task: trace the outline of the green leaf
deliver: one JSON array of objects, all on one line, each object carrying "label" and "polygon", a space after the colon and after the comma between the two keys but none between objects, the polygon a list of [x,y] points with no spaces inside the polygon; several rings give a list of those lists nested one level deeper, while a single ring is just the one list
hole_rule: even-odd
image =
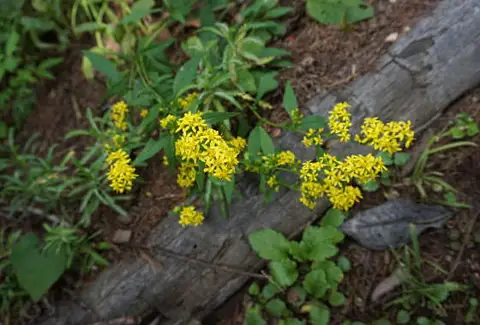
[{"label": "green leaf", "polygon": [[233,195],[235,188],[235,175],[232,175],[231,177],[231,181],[225,181],[223,185],[223,190],[224,190],[227,201],[229,203],[232,201]]},{"label": "green leaf", "polygon": [[322,261],[330,257],[335,256],[338,252],[338,248],[334,245],[344,240],[344,234],[334,227],[329,226],[321,227],[316,227],[310,226],[304,231],[300,245],[303,254],[311,261]]},{"label": "green leaf", "polygon": [[418,325],[432,325],[430,321],[427,317],[421,316],[422,317],[418,317],[416,321]]},{"label": "green leaf", "polygon": [[396,320],[397,324],[408,324],[410,320],[410,313],[407,311],[402,309],[397,313]]},{"label": "green leaf", "polygon": [[86,22],[88,23],[83,23],[75,27],[75,33],[78,34],[86,32],[92,32],[100,30],[106,29],[109,25],[103,23],[91,22]]},{"label": "green leaf", "polygon": [[312,306],[311,310],[310,311],[310,316],[311,324],[314,325],[327,325],[329,324],[330,316],[330,312],[326,307],[320,306]]},{"label": "green leaf", "polygon": [[276,89],[278,86],[278,81],[275,79],[278,74],[278,72],[269,72],[265,73],[262,73],[259,79],[258,84],[257,93],[256,97],[258,100],[262,99],[265,94],[271,91]]},{"label": "green leaf", "polygon": [[61,276],[64,272],[67,264],[67,257],[64,251],[60,250],[57,254],[54,250],[49,250],[45,252],[41,252],[39,248],[39,238],[34,233],[29,233],[22,236],[17,243],[14,244],[10,258],[14,272],[20,285],[25,289],[34,301],[38,301]]},{"label": "green leaf", "polygon": [[249,242],[252,248],[261,258],[273,261],[279,261],[288,258],[289,246],[289,242],[284,236],[284,235],[271,229],[262,229],[264,230],[257,231],[249,235]]},{"label": "green leaf", "polygon": [[105,57],[97,53],[89,51],[82,51],[86,57],[91,63],[95,69],[101,72],[110,80],[114,83],[118,82],[121,78],[121,74],[116,68],[115,64],[109,60]]},{"label": "green leaf", "polygon": [[336,291],[332,291],[329,297],[329,302],[331,306],[337,307],[343,305],[345,301],[345,296],[341,293]]},{"label": "green leaf", "polygon": [[122,19],[119,23],[121,25],[125,25],[139,22],[141,19],[150,13],[152,8],[154,5],[154,1],[152,0],[138,0],[133,4],[131,13],[123,18]]},{"label": "green leaf", "polygon": [[260,131],[261,127],[257,126],[250,133],[248,139],[248,145],[247,150],[252,156],[256,156],[260,151],[261,153],[260,136]]},{"label": "green leaf", "polygon": [[347,3],[352,4],[347,7],[346,17],[346,21],[351,24],[372,18],[374,15],[374,10],[372,6],[365,2],[361,0],[351,0]]},{"label": "green leaf", "polygon": [[179,96],[190,86],[191,86],[197,74],[197,67],[199,63],[199,58],[192,58],[183,65],[179,70],[174,80],[173,89],[175,96]]},{"label": "green leaf", "polygon": [[155,155],[166,146],[168,139],[166,138],[162,138],[158,140],[150,139],[142,150],[138,155],[134,161],[134,165],[137,165],[144,162],[149,159]]},{"label": "green leaf", "polygon": [[281,292],[279,288],[275,285],[271,283],[269,283],[264,286],[262,291],[262,295],[265,300],[268,300],[275,296],[277,294]]},{"label": "green leaf", "polygon": [[273,299],[268,302],[265,306],[265,308],[269,314],[275,317],[282,317],[287,310],[288,312],[288,309],[285,303],[281,300],[277,298],[278,299]]},{"label": "green leaf", "polygon": [[283,99],[283,105],[288,114],[289,114],[291,118],[292,116],[291,112],[296,108],[298,108],[298,104],[296,96],[291,85],[290,81],[287,81],[285,88]]},{"label": "green leaf", "polygon": [[251,284],[248,289],[249,294],[253,296],[257,296],[260,292],[260,289],[259,285],[255,282]]},{"label": "green leaf", "polygon": [[239,113],[237,112],[207,112],[202,114],[202,118],[208,123],[206,124],[212,125],[220,123],[224,121],[224,120],[228,120],[234,117],[239,115]]},{"label": "green leaf", "polygon": [[269,268],[274,281],[282,287],[287,287],[293,284],[298,278],[299,274],[297,270],[297,265],[293,260],[285,259],[281,261],[273,261],[269,263]]},{"label": "green leaf", "polygon": [[411,158],[411,154],[409,153],[401,152],[394,154],[394,161],[395,165],[400,166],[404,166]]},{"label": "green leaf", "polygon": [[305,325],[305,321],[302,321],[296,318],[287,318],[289,319],[282,320],[277,324],[279,325]]},{"label": "green leaf", "polygon": [[0,121],[0,139],[2,140],[7,138],[8,134],[8,126],[4,121]]},{"label": "green leaf", "polygon": [[12,56],[17,48],[18,43],[20,39],[20,35],[14,30],[10,32],[10,33],[5,46],[5,53],[7,57]]},{"label": "green leaf", "polygon": [[344,272],[347,272],[351,270],[351,264],[350,260],[346,257],[344,256],[340,256],[337,261],[337,264],[340,269]]},{"label": "green leaf", "polygon": [[313,270],[306,275],[303,284],[304,289],[310,294],[316,298],[323,298],[326,293],[327,289],[329,289],[329,285],[328,285],[325,272],[322,270]]},{"label": "green leaf", "polygon": [[57,27],[54,21],[47,18],[41,18],[22,16],[21,19],[21,23],[26,30],[35,31],[45,32],[53,30]]},{"label": "green leaf", "polygon": [[293,8],[289,7],[277,7],[267,12],[264,17],[269,19],[273,18],[277,18],[285,15],[293,11]]},{"label": "green leaf", "polygon": [[299,131],[307,132],[310,129],[314,129],[314,130],[323,128],[324,130],[326,127],[326,122],[324,117],[319,115],[309,115],[305,117],[304,117],[300,125],[299,125],[295,128]]},{"label": "green leaf", "polygon": [[480,131],[480,130],[477,124],[473,121],[467,124],[467,135],[471,137],[477,135]]},{"label": "green leaf", "polygon": [[272,140],[269,134],[261,127],[259,128],[260,142],[260,148],[261,146],[262,152],[266,155],[270,155],[275,154],[275,148]]},{"label": "green leaf", "polygon": [[320,223],[321,226],[327,226],[338,227],[342,225],[344,221],[345,217],[344,213],[340,210],[334,208],[330,208],[327,212],[322,219]]},{"label": "green leaf", "polygon": [[465,133],[461,127],[456,127],[452,128],[450,132],[451,132],[452,138],[457,139],[461,139],[465,137]]},{"label": "green leaf", "polygon": [[378,190],[380,186],[378,181],[377,180],[373,180],[361,185],[362,189],[365,191],[370,192],[374,192]]},{"label": "green leaf", "polygon": [[386,166],[389,166],[393,164],[394,163],[393,160],[392,155],[386,152],[379,152],[376,156],[381,158]]},{"label": "green leaf", "polygon": [[306,299],[307,295],[307,293],[305,289],[301,287],[297,286],[290,288],[287,293],[287,299],[288,303],[298,308],[303,305]]},{"label": "green leaf", "polygon": [[241,70],[237,72],[238,78],[237,82],[244,91],[254,93],[256,92],[256,85],[254,76],[247,70]]},{"label": "green leaf", "polygon": [[457,199],[455,193],[454,193],[450,191],[446,193],[445,192],[444,197],[445,201],[449,203],[456,203],[457,201]]},{"label": "green leaf", "polygon": [[326,276],[326,281],[329,286],[329,287],[334,288],[340,283],[343,281],[343,273],[341,269],[333,262],[329,260],[325,260],[327,261],[315,262],[312,265],[312,270],[322,270],[325,272]]},{"label": "green leaf", "polygon": [[254,306],[256,307],[251,307],[247,310],[245,319],[246,321],[246,325],[267,325],[266,321],[262,318],[260,311],[260,307],[258,306]]}]

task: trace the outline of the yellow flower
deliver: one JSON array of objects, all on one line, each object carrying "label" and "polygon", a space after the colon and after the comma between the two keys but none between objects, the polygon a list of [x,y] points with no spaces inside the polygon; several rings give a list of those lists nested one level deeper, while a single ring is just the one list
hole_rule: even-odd
[{"label": "yellow flower", "polygon": [[305,162],[304,162],[300,171],[300,179],[305,182],[316,182],[318,179],[319,174],[320,170],[326,165],[321,161],[317,162],[307,161]]},{"label": "yellow flower", "polygon": [[334,208],[346,211],[350,209],[354,204],[359,202],[362,197],[360,189],[356,187],[348,185],[342,188],[338,187],[328,187],[326,192],[328,197]]},{"label": "yellow flower", "polygon": [[291,111],[291,117],[293,124],[297,125],[301,123],[304,116],[305,115],[301,114],[299,108],[296,108]]},{"label": "yellow flower", "polygon": [[307,182],[303,182],[301,185],[301,193],[300,202],[306,206],[307,207],[311,209],[315,208],[316,205],[316,201],[320,198],[325,195],[325,187],[321,184],[317,182],[313,181],[309,181]]},{"label": "yellow flower", "polygon": [[169,166],[169,164],[168,157],[164,155],[162,158],[162,164],[165,166]]},{"label": "yellow flower", "polygon": [[358,180],[362,184],[364,184],[375,179],[379,174],[387,170],[386,166],[384,164],[383,160],[379,157],[375,157],[371,154],[366,155],[351,155],[345,158],[339,167],[346,176],[347,182],[354,178]]},{"label": "yellow flower", "polygon": [[135,172],[135,168],[130,165],[130,159],[127,153],[122,150],[117,150],[117,151],[110,153],[106,160],[110,164],[110,168],[107,174],[107,178],[110,182],[110,186],[115,192],[122,193],[126,191],[130,191],[132,189],[133,181],[139,176]]},{"label": "yellow flower", "polygon": [[180,212],[180,216],[179,223],[182,227],[189,226],[197,226],[202,225],[204,220],[204,216],[202,212],[196,210],[194,206],[185,206],[179,209],[175,208],[178,212],[178,209]]},{"label": "yellow flower", "polygon": [[196,169],[197,165],[193,163],[183,162],[179,167],[177,178],[177,182],[180,187],[185,188],[190,187],[194,184],[196,177]]},{"label": "yellow flower", "polygon": [[182,132],[184,134],[191,132],[194,133],[200,132],[205,130],[208,128],[207,124],[199,112],[196,113],[186,112],[183,117],[178,120],[177,126],[176,133]]},{"label": "yellow flower", "polygon": [[198,135],[186,134],[180,137],[180,138],[176,140],[175,145],[175,151],[177,156],[181,157],[185,160],[190,160],[196,163],[200,157],[201,149],[201,145],[200,140]]},{"label": "yellow flower", "polygon": [[127,124],[125,121],[125,117],[128,110],[127,104],[123,101],[121,101],[114,104],[111,109],[111,119],[116,127],[124,132],[127,128]]},{"label": "yellow flower", "polygon": [[276,154],[276,165],[277,167],[286,166],[290,166],[294,164],[295,164],[296,160],[295,154],[291,151],[282,151]]},{"label": "yellow flower", "polygon": [[235,137],[229,141],[230,145],[234,148],[239,152],[243,151],[246,147],[247,146],[247,142],[244,138],[240,137]]},{"label": "yellow flower", "polygon": [[329,123],[328,123],[331,133],[336,134],[339,138],[341,142],[346,142],[350,140],[351,136],[349,132],[350,127],[352,126],[350,113],[346,110],[351,106],[347,103],[343,102],[335,105],[330,113],[329,119]]},{"label": "yellow flower", "polygon": [[404,122],[390,122],[385,124],[376,117],[371,118],[366,118],[362,124],[360,134],[356,134],[355,141],[360,143],[372,146],[376,150],[387,152],[393,154],[402,150],[402,143],[407,148],[409,148],[414,140],[414,131],[412,130],[410,121]]},{"label": "yellow flower", "polygon": [[278,185],[278,180],[277,175],[272,175],[267,181],[267,185],[271,188],[276,192],[278,192],[280,188],[279,183]]},{"label": "yellow flower", "polygon": [[173,115],[170,114],[165,117],[166,118],[160,119],[160,126],[164,129],[172,130],[172,132],[175,127],[176,117]]},{"label": "yellow flower", "polygon": [[140,112],[140,116],[143,118],[147,116],[148,114],[148,110],[146,109],[142,109]]},{"label": "yellow flower", "polygon": [[324,142],[321,136],[321,135],[324,130],[325,129],[321,128],[317,130],[311,129],[309,129],[303,139],[302,142],[305,146],[306,147],[317,146],[321,146]]},{"label": "yellow flower", "polygon": [[215,177],[219,179],[224,180],[230,181],[231,180],[230,176],[235,173],[235,169],[238,164],[238,160],[237,158],[238,152],[233,148],[229,146],[226,141],[222,139],[221,141],[212,142],[209,147],[207,147],[201,156],[201,160],[205,163],[204,172],[208,173]]},{"label": "yellow flower", "polygon": [[183,98],[179,98],[177,101],[178,105],[183,109],[185,110],[189,108],[194,101],[198,98],[199,94],[196,92],[192,92]]}]

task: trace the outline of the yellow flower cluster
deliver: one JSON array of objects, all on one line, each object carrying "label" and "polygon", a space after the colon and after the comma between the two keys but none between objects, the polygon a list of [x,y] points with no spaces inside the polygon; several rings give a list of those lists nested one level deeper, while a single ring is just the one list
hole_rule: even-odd
[{"label": "yellow flower cluster", "polygon": [[291,117],[293,124],[297,125],[301,123],[303,118],[304,118],[304,115],[300,112],[299,108],[296,108],[292,110],[290,114],[291,114]]},{"label": "yellow flower cluster", "polygon": [[[222,137],[218,131],[213,129],[208,126],[201,116],[201,113],[193,113],[187,112],[183,117],[178,120],[175,132],[181,134],[175,143],[175,149],[176,155],[182,159],[182,163],[189,163],[193,164],[195,168],[199,166],[199,162],[203,163],[204,167],[203,171],[219,179],[230,181],[232,175],[235,171],[238,161],[237,157],[246,145],[246,141],[236,138],[228,142]],[[193,173],[190,168],[184,168],[179,176],[183,184],[188,184],[188,180],[192,178]]]},{"label": "yellow flower cluster", "polygon": [[321,128],[316,130],[312,129],[309,129],[305,135],[302,141],[302,142],[306,147],[317,146],[321,146],[324,142],[321,136],[324,130],[325,129]]},{"label": "yellow flower cluster", "polygon": [[197,99],[199,95],[198,92],[192,92],[183,98],[179,98],[177,101],[178,105],[183,109],[185,110],[189,108],[192,103]]},{"label": "yellow flower cluster", "polygon": [[282,151],[276,154],[276,166],[278,167],[287,166],[291,166],[295,164],[296,163],[296,159],[295,154],[291,151]]},{"label": "yellow flower cluster", "polygon": [[185,206],[181,208],[177,207],[173,210],[180,214],[179,224],[183,227],[188,226],[197,226],[202,225],[204,220],[204,216],[202,212],[196,210],[194,206]]},{"label": "yellow flower cluster", "polygon": [[336,134],[342,142],[346,142],[350,140],[351,136],[349,131],[352,124],[351,121],[351,115],[347,110],[350,106],[347,102],[342,102],[335,105],[330,113],[328,125],[332,134]]},{"label": "yellow flower cluster", "polygon": [[176,126],[175,121],[176,123],[176,118],[174,115],[170,114],[165,117],[166,118],[160,119],[160,126],[164,129],[168,130],[172,132],[174,131]]},{"label": "yellow flower cluster", "polygon": [[149,111],[146,109],[142,109],[140,112],[140,116],[143,118],[147,116]]},{"label": "yellow flower cluster", "polygon": [[347,210],[362,198],[360,189],[349,184],[354,180],[362,184],[375,179],[382,172],[386,170],[383,160],[370,154],[366,155],[353,155],[346,157],[343,161],[339,161],[335,156],[325,154],[316,162],[308,161],[303,164],[300,171],[301,187],[301,195],[300,202],[312,209],[314,208],[318,199],[324,196],[328,197],[334,208],[343,210]]},{"label": "yellow flower cluster", "polygon": [[403,122],[404,121],[396,122],[389,122],[385,124],[376,117],[371,118],[366,118],[363,123],[360,134],[356,134],[355,141],[372,146],[377,150],[386,152],[393,154],[402,150],[402,142],[406,148],[409,148],[414,140],[414,132],[411,127],[411,121]]},{"label": "yellow flower cluster", "polygon": [[127,130],[127,124],[125,120],[128,109],[127,104],[123,101],[121,101],[114,104],[111,109],[111,118],[115,126],[119,129],[123,131]]},{"label": "yellow flower cluster", "polygon": [[277,175],[272,175],[267,181],[267,185],[271,188],[276,192],[278,192],[280,188],[278,181]]},{"label": "yellow flower cluster", "polygon": [[106,160],[110,167],[108,172],[107,177],[110,182],[110,185],[113,190],[118,193],[122,193],[126,191],[130,191],[132,189],[133,181],[139,176],[135,172],[135,168],[130,164],[131,160],[127,153],[121,149],[112,152],[108,155]]},{"label": "yellow flower cluster", "polygon": [[[182,162],[178,169],[177,182],[180,187],[186,188],[191,186],[194,184],[196,176],[196,164],[189,162]],[[168,159],[167,162],[168,164]]]}]

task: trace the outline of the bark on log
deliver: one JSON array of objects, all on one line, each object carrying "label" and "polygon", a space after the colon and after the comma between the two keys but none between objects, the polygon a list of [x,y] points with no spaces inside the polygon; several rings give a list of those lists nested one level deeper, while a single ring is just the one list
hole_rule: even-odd
[{"label": "bark on log", "polygon": [[[453,101],[466,91],[480,83],[480,2],[476,0],[443,0],[431,16],[422,21],[407,35],[399,40],[379,62],[377,68],[341,91],[334,93],[324,92],[313,99],[307,106],[313,114],[325,114],[337,101],[347,101],[353,105],[354,125],[366,116],[378,116],[383,120],[411,120],[417,131],[424,130]],[[167,256],[153,249],[155,259],[163,266],[157,272],[145,260],[123,261],[109,268],[81,293],[76,302],[67,302],[57,307],[54,315],[43,321],[43,325],[87,324],[99,320],[109,320],[124,316],[134,316],[155,310],[167,319],[161,324],[184,324],[191,317],[201,318],[211,312],[244,284],[248,277],[215,269],[203,267]],[[210,217],[201,228],[180,228],[175,217],[168,217],[150,235],[147,246],[154,246],[215,263],[234,265],[251,272],[258,270],[263,265],[250,250],[246,236],[255,230],[270,227],[289,235],[301,229],[314,219],[329,206],[323,201],[315,211],[309,211],[298,202],[297,194],[289,191],[283,191],[273,203],[264,206],[262,197],[256,190],[256,185],[243,180],[242,191],[245,198],[234,203],[231,209],[231,219],[227,220],[220,217]],[[312,158],[313,152],[303,148],[295,135],[287,134],[278,141],[283,148],[293,150],[304,159]],[[338,146],[333,150],[343,154],[363,150],[358,146]]]}]

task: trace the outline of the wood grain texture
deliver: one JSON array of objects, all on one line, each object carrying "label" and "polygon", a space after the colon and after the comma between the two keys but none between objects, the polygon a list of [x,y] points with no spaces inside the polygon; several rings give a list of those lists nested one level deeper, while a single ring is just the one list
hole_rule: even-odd
[{"label": "wood grain texture", "polygon": [[[259,271],[263,263],[250,251],[246,236],[254,231],[269,227],[290,235],[311,222],[329,206],[324,200],[314,212],[304,208],[298,201],[298,194],[284,190],[273,203],[265,205],[261,194],[257,192],[255,182],[244,178],[241,182],[242,199],[235,201],[231,209],[231,218],[227,220],[215,215],[209,217],[201,228],[180,228],[175,217],[165,218],[151,233],[146,246],[152,246],[153,256],[163,266],[156,270],[144,260],[122,261],[105,271],[81,293],[76,302],[63,302],[54,314],[40,324],[46,325],[87,324],[94,321],[114,319],[125,315],[140,315],[154,310],[166,319],[162,324],[186,324],[191,317],[201,318],[215,309],[247,281],[247,277],[200,266],[166,256],[153,247],[158,247],[211,262],[232,265],[251,272]],[[364,117],[378,116],[383,120],[412,120],[417,131],[425,129],[453,101],[466,91],[480,83],[480,0],[444,0],[430,16],[422,21],[407,35],[399,40],[379,62],[376,69],[339,92],[331,93],[326,91],[318,95],[307,105],[312,113],[325,115],[336,102],[345,100],[352,104],[355,128]],[[281,147],[292,150],[303,159],[313,158],[313,152],[302,147],[297,135],[286,134],[278,141]],[[334,153],[345,154],[367,150],[357,145],[334,145]]]}]

